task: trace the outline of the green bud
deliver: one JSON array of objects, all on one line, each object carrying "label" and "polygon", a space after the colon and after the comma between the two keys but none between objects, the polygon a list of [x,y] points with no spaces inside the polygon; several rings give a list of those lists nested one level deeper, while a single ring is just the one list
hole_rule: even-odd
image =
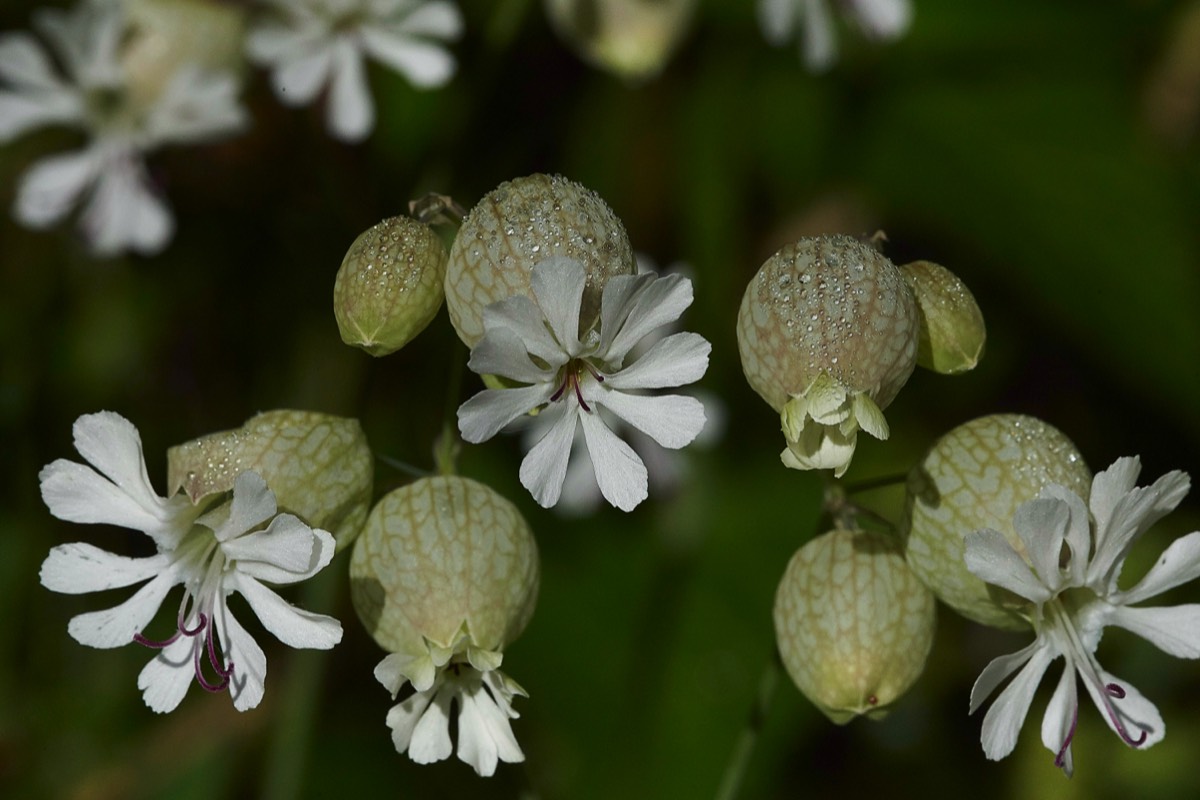
[{"label": "green bud", "polygon": [[337,274],[334,289],[334,310],[342,340],[349,345],[357,346],[374,356],[383,356],[399,350],[429,325],[442,305],[447,253],[440,239],[429,226],[409,217],[399,216],[383,220],[359,235],[351,245]]},{"label": "green bud", "polygon": [[591,327],[599,313],[601,293],[609,277],[636,273],[636,264],[624,225],[597,193],[559,176],[537,174],[503,183],[487,195],[468,213],[450,250],[445,283],[446,301],[451,321],[463,342],[472,348],[483,335],[482,311],[487,305],[517,294],[531,297],[530,270],[547,258],[558,256],[574,259],[584,266],[587,277],[580,319],[582,332]]},{"label": "green bud", "polygon": [[890,434],[882,413],[910,376],[916,363],[919,317],[915,300],[900,271],[877,250],[849,236],[810,237],[786,246],[765,262],[748,285],[739,308],[737,335],[743,370],[751,387],[780,415],[788,448],[781,456],[787,466],[800,469],[832,468],[839,477],[850,464],[859,428],[882,440]]},{"label": "green bud", "polygon": [[639,80],[652,77],[660,72],[688,28],[696,0],[546,0],[547,15],[558,32],[586,61],[626,79]]},{"label": "green bud", "polygon": [[494,669],[504,648],[521,633],[533,612],[539,580],[538,554],[530,529],[514,505],[484,484],[456,476],[427,477],[389,493],[375,505],[355,546],[350,567],[352,600],[364,627],[387,652],[418,654],[431,649],[449,651],[462,648],[465,634],[473,663],[490,659],[496,663],[477,663],[477,668]]},{"label": "green bud", "polygon": [[917,356],[917,365],[942,374],[956,374],[974,369],[982,356],[986,338],[986,331],[983,316],[971,292],[961,280],[948,269],[932,262],[919,261],[900,266],[901,271],[913,292],[920,312],[919,342]]},{"label": "green bud", "polygon": [[909,565],[938,598],[968,618],[993,627],[1016,630],[1029,628],[1025,614],[1029,601],[982,581],[967,570],[964,560],[964,538],[974,531],[987,527],[1002,532],[1020,553],[1025,550],[1011,523],[1017,508],[1037,496],[1047,484],[1059,484],[1081,496],[1089,497],[1092,474],[1072,442],[1058,430],[1034,417],[1004,414],[978,418],[955,428],[940,438],[908,475],[906,507],[901,529]]},{"label": "green bud", "polygon": [[358,420],[308,411],[278,410],[258,414],[240,428],[208,435],[168,449],[168,488],[171,495],[182,489],[195,504],[211,495],[231,490],[238,474],[251,470],[260,474],[275,495],[280,511],[292,512],[312,526],[328,530],[334,535],[339,550],[349,544],[360,530],[367,515],[372,491],[373,457]]},{"label": "green bud", "polygon": [[832,530],[804,544],[791,559],[775,596],[774,619],[779,651],[787,671],[801,692],[835,723],[844,724],[860,714],[880,719],[922,674],[935,629],[935,600],[906,564],[897,543],[889,537],[873,533]]}]

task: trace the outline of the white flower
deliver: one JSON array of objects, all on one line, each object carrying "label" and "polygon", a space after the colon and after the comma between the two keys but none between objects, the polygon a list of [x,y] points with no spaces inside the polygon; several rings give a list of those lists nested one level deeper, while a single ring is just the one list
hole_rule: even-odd
[{"label": "white flower", "polygon": [[581,425],[602,495],[612,504],[628,512],[647,497],[647,470],[638,455],[611,431],[597,412],[602,407],[665,447],[677,450],[693,441],[705,424],[704,406],[694,398],[678,395],[646,396],[636,391],[679,386],[698,380],[706,371],[711,345],[695,333],[678,333],[665,337],[636,359],[628,358],[632,349],[656,328],[674,321],[692,302],[692,283],[682,276],[614,276],[604,285],[597,327],[580,332],[580,312],[586,277],[583,266],[570,258],[556,257],[537,264],[531,272],[531,288],[537,302],[522,294],[488,305],[483,313],[484,335],[472,351],[469,366],[475,373],[496,375],[525,386],[485,390],[463,404],[458,411],[459,426],[465,441],[476,443],[489,439],[510,422],[538,408],[550,429],[522,460],[520,480],[543,508],[559,502],[577,424]]},{"label": "white flower", "polygon": [[[83,645],[111,649],[134,641],[161,651],[139,674],[138,685],[148,706],[157,712],[169,712],[180,703],[193,679],[213,693],[228,688],[238,711],[255,707],[262,698],[266,667],[264,652],[231,614],[226,597],[239,592],[267,629],[289,646],[328,649],[342,639],[339,621],[295,608],[261,583],[288,584],[309,578],[331,561],[335,543],[329,532],[310,528],[291,514],[276,515],[276,498],[256,472],[244,472],[236,478],[231,500],[208,511],[192,505],[184,495],[160,498],[148,481],[139,434],[132,424],[112,411],[81,416],[74,425],[75,447],[91,467],[61,459],[49,464],[40,474],[42,496],[54,517],[74,522],[111,524],[142,531],[153,540],[158,553],[146,558],[121,557],[82,542],[53,547],[41,569],[41,583],[52,591],[75,594],[125,587],[147,581],[131,598],[115,608],[79,615],[69,622],[68,633]],[[173,636],[155,642],[142,634],[175,584],[184,587]]]},{"label": "white flower", "polygon": [[498,669],[502,661],[502,653],[480,649],[471,645],[471,637],[465,632],[452,648],[441,648],[426,643],[426,652],[414,654],[391,653],[374,669],[375,678],[395,697],[409,683],[413,690],[403,701],[390,709],[386,721],[398,752],[407,752],[415,763],[427,764],[446,759],[454,749],[450,737],[450,723],[457,706],[458,757],[482,776],[492,776],[499,761],[515,763],[525,760],[508,721],[520,716],[512,707],[513,696],[528,696],[524,689]]},{"label": "white flower", "polygon": [[988,528],[968,534],[965,541],[965,564],[976,576],[1029,600],[1036,639],[1029,647],[990,662],[976,682],[971,693],[971,712],[975,711],[1006,677],[1021,670],[988,710],[982,726],[982,746],[989,759],[1001,759],[1012,751],[1035,691],[1051,661],[1062,655],[1065,668],[1043,717],[1042,740],[1068,775],[1073,771],[1071,744],[1078,717],[1076,673],[1111,729],[1131,747],[1147,747],[1164,738],[1164,724],[1155,706],[1127,683],[1104,671],[1093,656],[1106,625],[1131,630],[1174,657],[1200,658],[1200,604],[1142,609],[1133,605],[1200,576],[1200,530],[1172,542],[1152,569],[1129,591],[1117,588],[1122,566],[1132,546],[1152,524],[1175,508],[1189,490],[1187,474],[1174,470],[1147,487],[1134,486],[1141,466],[1137,457],[1120,459],[1093,479],[1089,508],[1077,495],[1058,485],[1048,486],[1039,497],[1021,506],[1012,520],[1024,552],[1018,552],[1001,533]]},{"label": "white flower", "polygon": [[368,136],[374,125],[374,109],[365,73],[364,56],[369,56],[389,66],[420,89],[443,86],[455,74],[455,60],[437,40],[452,41],[460,37],[464,23],[456,5],[446,0],[271,0],[285,19],[265,21],[247,37],[247,52],[251,59],[273,69],[272,85],[281,102],[296,106],[308,104],[328,84],[327,125],[332,135],[344,141],[358,141]]},{"label": "white flower", "polygon": [[[776,46],[782,45],[796,34],[797,27],[801,26],[801,48],[803,59],[810,70],[819,71],[827,69],[836,61],[838,48],[833,24],[826,0],[758,0],[757,10],[761,29],[769,43]],[[911,21],[912,11],[910,0],[838,0],[837,4],[843,15],[856,23],[866,37],[873,40],[886,41],[898,38],[905,33]]]},{"label": "white flower", "polygon": [[88,145],[80,151],[43,160],[28,171],[19,182],[14,214],[22,224],[39,229],[58,223],[85,195],[82,228],[95,253],[109,256],[130,249],[147,254],[159,252],[173,235],[174,223],[170,210],[152,187],[142,155],[164,144],[197,142],[241,129],[247,120],[237,101],[237,80],[227,73],[204,72],[190,65],[177,69],[150,103],[136,100],[119,57],[125,27],[120,4],[84,3],[70,15],[47,9],[35,13],[34,24],[51,44],[67,75],[58,75],[47,53],[35,38],[22,32],[0,35],[0,79],[10,88],[0,90],[0,144],[48,124],[69,124],[83,129],[91,137]]}]

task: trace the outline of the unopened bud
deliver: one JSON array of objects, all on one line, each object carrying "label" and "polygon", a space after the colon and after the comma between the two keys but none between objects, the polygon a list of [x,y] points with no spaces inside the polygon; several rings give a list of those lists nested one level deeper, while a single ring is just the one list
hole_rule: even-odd
[{"label": "unopened bud", "polygon": [[849,236],[810,237],[786,246],[765,262],[746,289],[739,312],[737,334],[743,370],[750,386],[780,414],[788,449],[781,455],[786,465],[797,469],[832,468],[839,477],[851,463],[859,428],[882,440],[890,434],[882,413],[914,371],[918,337],[918,312],[913,295],[897,267],[875,249]]},{"label": "unopened bud", "polygon": [[451,321],[462,340],[471,348],[483,337],[482,313],[485,306],[518,294],[533,298],[530,282],[531,268],[549,258],[557,256],[573,259],[583,265],[587,278],[580,315],[581,333],[591,327],[599,314],[602,289],[610,276],[636,274],[636,264],[624,225],[598,194],[563,177],[537,174],[503,183],[487,195],[468,213],[450,250],[445,282],[446,300]]},{"label": "unopened bud", "polygon": [[549,18],[562,37],[571,44],[582,58],[623,78],[637,80],[652,77],[660,72],[687,30],[695,5],[694,0],[545,0]]},{"label": "unopened bud", "polygon": [[774,613],[777,641],[783,664],[801,692],[835,723],[843,724],[860,715],[878,718],[920,677],[932,644],[935,626],[935,599],[907,566],[898,545],[889,537],[874,533],[833,530],[806,543],[793,557],[777,590]]},{"label": "unopened bud", "polygon": [[442,305],[447,252],[440,239],[429,226],[405,216],[397,216],[382,221],[360,234],[351,245],[337,274],[334,289],[334,310],[342,340],[375,356],[387,355],[401,348],[427,327]]},{"label": "unopened bud", "polygon": [[974,531],[988,527],[1003,533],[1017,551],[1024,554],[1024,546],[1011,524],[1018,507],[1037,497],[1047,484],[1058,484],[1083,497],[1089,496],[1092,474],[1072,442],[1055,427],[1029,416],[1006,414],[978,418],[955,428],[940,438],[908,475],[905,515],[900,524],[909,566],[940,600],[971,620],[1002,629],[1028,629],[1028,601],[1008,591],[986,583],[969,572],[964,561],[964,538]]},{"label": "unopened bud", "polygon": [[354,550],[350,566],[352,599],[362,622],[381,647],[393,653],[418,653],[433,647],[452,651],[456,646],[474,648],[478,654],[499,653],[523,630],[533,612],[539,580],[538,554],[530,529],[514,505],[484,484],[456,476],[427,477],[389,493],[374,506]]},{"label": "unopened bud", "polygon": [[259,414],[237,429],[210,434],[171,448],[168,452],[168,488],[171,495],[182,489],[195,504],[211,495],[231,490],[238,475],[250,469],[258,473],[275,495],[280,511],[292,512],[312,526],[332,531],[339,550],[349,544],[360,530],[367,515],[372,491],[373,457],[358,420],[308,411],[276,410]]},{"label": "unopened bud", "polygon": [[900,266],[901,271],[913,292],[920,312],[919,342],[917,356],[917,365],[942,374],[956,374],[974,369],[982,356],[986,338],[986,331],[983,316],[971,292],[961,280],[949,270],[933,262],[919,261]]}]

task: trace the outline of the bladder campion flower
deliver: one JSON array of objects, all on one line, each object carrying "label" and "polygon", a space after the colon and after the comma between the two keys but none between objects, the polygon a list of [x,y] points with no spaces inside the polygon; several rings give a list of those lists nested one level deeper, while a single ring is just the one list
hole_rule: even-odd
[{"label": "bladder campion flower", "polygon": [[1026,599],[1036,638],[1028,647],[990,662],[973,686],[970,709],[973,714],[1008,675],[1017,674],[984,715],[982,745],[989,759],[1001,759],[1012,751],[1037,687],[1051,661],[1063,656],[1064,670],[1043,717],[1041,738],[1067,776],[1073,773],[1071,746],[1078,720],[1077,674],[1110,728],[1130,747],[1148,747],[1164,738],[1164,724],[1155,706],[1134,688],[1101,668],[1094,654],[1106,626],[1122,627],[1140,636],[1172,656],[1200,659],[1200,604],[1147,608],[1134,605],[1200,576],[1200,530],[1174,541],[1138,583],[1126,591],[1117,587],[1122,567],[1133,545],[1158,520],[1174,509],[1186,494],[1190,484],[1187,474],[1173,470],[1145,488],[1135,486],[1140,469],[1138,458],[1122,458],[1094,477],[1088,504],[1072,490],[1053,484],[1018,509],[1012,521],[1019,544],[994,529],[977,530],[966,537],[964,561],[974,575]]},{"label": "bladder campion flower", "polygon": [[[106,649],[134,642],[162,651],[141,672],[137,681],[147,705],[156,712],[169,712],[180,703],[193,679],[210,692],[229,690],[237,710],[253,709],[263,697],[266,663],[263,651],[229,611],[227,597],[240,592],[265,627],[286,645],[327,650],[339,642],[343,631],[337,619],[296,609],[263,584],[289,584],[309,578],[330,563],[335,543],[328,531],[310,528],[294,515],[277,513],[275,497],[257,472],[242,472],[235,480],[231,499],[208,510],[194,505],[181,493],[165,499],[156,494],[147,477],[139,434],[132,424],[112,411],[81,416],[74,425],[75,446],[91,467],[61,459],[50,464],[40,473],[42,496],[53,515],[66,521],[110,524],[140,530],[153,540],[157,554],[140,559],[116,555],[82,542],[53,547],[41,568],[41,583],[52,591],[75,594],[119,588],[146,582],[131,598],[115,608],[78,615],[69,622],[68,633],[83,645]],[[172,635],[161,641],[148,638],[143,632],[174,585],[185,587]]]},{"label": "bladder campion flower", "polygon": [[696,398],[679,395],[644,396],[640,391],[682,385],[696,381],[706,372],[711,345],[696,333],[675,333],[660,340],[635,359],[629,359],[630,350],[659,327],[674,322],[692,302],[691,281],[678,275],[613,276],[604,287],[598,322],[580,335],[580,315],[586,281],[584,266],[570,258],[556,257],[535,266],[530,278],[535,301],[521,294],[488,306],[483,313],[484,336],[472,351],[469,366],[475,373],[500,376],[521,386],[485,390],[461,405],[458,414],[460,431],[469,443],[484,442],[520,416],[541,408],[550,429],[526,455],[520,470],[521,481],[542,507],[552,507],[559,501],[577,425],[581,425],[601,492],[610,503],[628,512],[647,497],[647,471],[640,457],[608,427],[598,412],[602,407],[667,448],[678,449],[693,441],[705,424],[704,408]]},{"label": "bladder campion flower", "polygon": [[386,716],[396,749],[422,764],[447,759],[454,749],[450,734],[451,719],[456,716],[458,757],[482,775],[492,775],[499,761],[518,762],[525,760],[508,721],[519,716],[511,706],[514,695],[527,696],[524,690],[500,670],[506,648],[522,631],[533,613],[539,581],[538,555],[532,534],[515,506],[483,484],[456,475],[422,479],[388,494],[374,507],[354,549],[350,570],[353,603],[366,629],[389,654],[375,669],[375,677],[393,696],[406,693]]},{"label": "bladder campion flower", "polygon": [[[827,0],[758,0],[757,6],[760,25],[765,38],[774,46],[781,46],[796,35],[798,27],[802,28],[799,34],[802,55],[807,67],[814,72],[824,71],[835,63],[838,53],[836,35]],[[853,22],[869,40],[889,41],[901,37],[908,29],[912,16],[911,0],[840,0],[836,4],[844,17]]]}]

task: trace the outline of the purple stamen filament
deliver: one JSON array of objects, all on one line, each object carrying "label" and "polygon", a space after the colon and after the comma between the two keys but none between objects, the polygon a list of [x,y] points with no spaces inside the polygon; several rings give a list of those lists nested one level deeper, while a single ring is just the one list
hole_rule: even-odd
[{"label": "purple stamen filament", "polygon": [[584,369],[598,382],[604,382],[604,377],[585,361],[573,361],[564,368],[562,384],[550,398],[550,402],[555,402],[564,396],[568,389],[573,390],[582,409],[586,412],[591,413],[591,409],[583,397],[581,387],[580,366]]},{"label": "purple stamen filament", "polygon": [[1078,703],[1076,703],[1073,712],[1072,722],[1062,745],[1054,761],[1056,767],[1062,768],[1064,765],[1065,755],[1070,746],[1077,729],[1078,715]]},{"label": "purple stamen filament", "polygon": [[[1135,740],[1127,731],[1125,726],[1119,717],[1113,704],[1105,702],[1106,709],[1119,736],[1131,747],[1140,747],[1146,740],[1149,733],[1143,729],[1140,736]],[[1118,699],[1123,699],[1126,695],[1125,689],[1114,683],[1109,683],[1104,688],[1105,695]]]},{"label": "purple stamen filament", "polygon": [[[234,667],[232,662],[222,666],[222,659],[218,656],[213,634],[214,626],[206,614],[200,612],[198,623],[194,629],[188,629],[183,619],[179,621],[176,633],[166,640],[158,641],[149,639],[140,633],[135,633],[133,638],[136,643],[155,649],[163,649],[175,642],[182,635],[193,638],[205,631],[205,647],[193,646],[193,664],[197,682],[207,691],[215,693],[222,691],[228,687]],[[206,649],[209,663],[221,680],[216,683],[209,682],[203,674],[202,653]]]}]

